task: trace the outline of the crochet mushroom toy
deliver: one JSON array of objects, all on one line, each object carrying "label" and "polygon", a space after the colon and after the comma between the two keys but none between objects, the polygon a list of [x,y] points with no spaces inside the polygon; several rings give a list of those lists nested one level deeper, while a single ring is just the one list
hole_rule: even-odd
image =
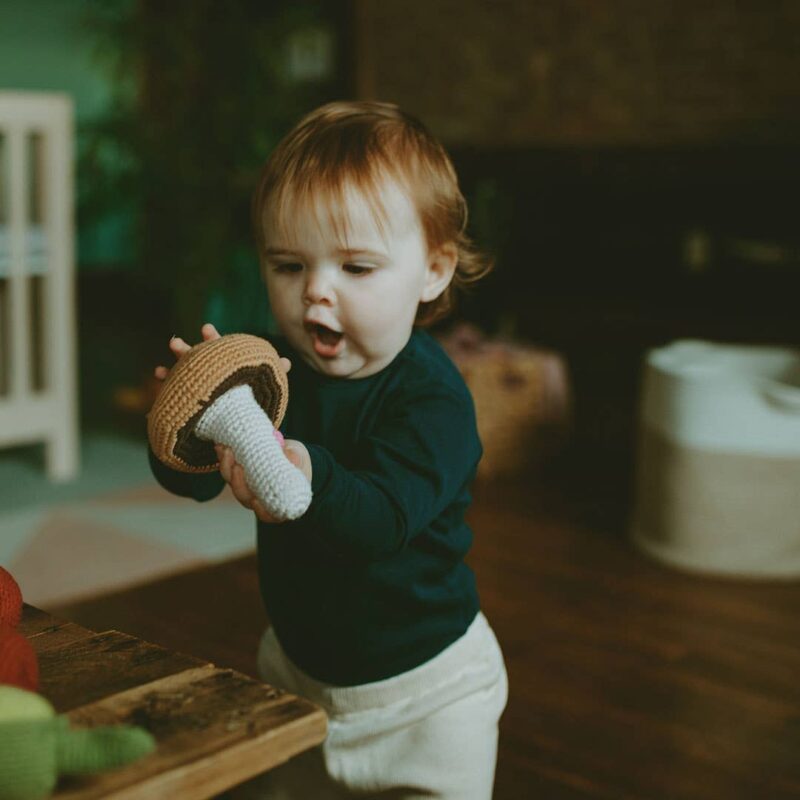
[{"label": "crochet mushroom toy", "polygon": [[288,401],[288,380],[273,346],[264,339],[246,334],[231,334],[197,344],[181,357],[170,372],[148,416],[148,436],[151,448],[160,461],[179,471],[203,473],[220,469],[213,443],[228,445],[243,470],[248,486],[272,516],[279,520],[296,519],[304,514],[311,502],[311,486],[303,473],[284,456],[277,430],[284,416]]}]

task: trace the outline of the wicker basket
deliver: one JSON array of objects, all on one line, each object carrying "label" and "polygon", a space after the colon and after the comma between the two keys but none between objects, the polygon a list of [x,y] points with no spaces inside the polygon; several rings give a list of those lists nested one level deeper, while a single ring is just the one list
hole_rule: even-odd
[{"label": "wicker basket", "polygon": [[569,385],[564,361],[556,352],[510,341],[488,339],[477,329],[468,325],[460,325],[446,336],[440,337],[440,341],[461,372],[473,396],[476,409],[478,429],[484,451],[478,470],[479,478],[501,478],[520,474],[547,461],[563,444],[570,428],[571,408]]}]

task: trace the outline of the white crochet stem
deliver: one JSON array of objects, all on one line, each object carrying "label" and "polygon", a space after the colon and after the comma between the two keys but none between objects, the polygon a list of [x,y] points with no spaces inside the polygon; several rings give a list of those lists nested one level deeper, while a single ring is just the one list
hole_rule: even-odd
[{"label": "white crochet stem", "polygon": [[230,447],[237,462],[242,466],[247,485],[274,518],[282,520],[299,518],[307,510],[312,498],[311,486],[303,473],[287,459],[273,432],[274,428],[271,420],[254,398],[251,386],[244,384],[232,388],[214,401],[205,411],[195,427],[195,434],[200,438]]}]

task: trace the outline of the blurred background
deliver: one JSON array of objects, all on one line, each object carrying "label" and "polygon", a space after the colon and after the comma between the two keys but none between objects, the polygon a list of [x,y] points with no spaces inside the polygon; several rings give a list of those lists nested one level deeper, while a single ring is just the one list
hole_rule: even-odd
[{"label": "blurred background", "polygon": [[[48,601],[151,575],[192,558],[217,558],[252,547],[251,532],[222,548],[214,531],[239,510],[233,502],[217,513],[173,506],[152,487],[143,455],[144,417],[152,398],[152,369],[168,357],[167,342],[173,333],[195,341],[202,320],[213,321],[222,332],[273,330],[249,227],[249,201],[259,168],[277,141],[303,113],[333,98],[372,98],[395,102],[420,117],[449,148],[471,207],[471,234],[496,257],[497,269],[438,331],[468,369],[484,426],[504,452],[487,455],[493,476],[514,477],[527,460],[570,490],[575,511],[606,532],[623,535],[633,496],[638,401],[645,352],[679,338],[793,346],[800,344],[797,297],[800,245],[796,216],[800,119],[800,7],[790,2],[653,0],[460,2],[199,0],[166,4],[143,0],[0,0],[0,91],[61,95],[71,106],[68,163],[58,165],[35,129],[17,150],[11,144],[14,116],[0,121],[0,317],[3,323],[0,392],[14,396],[14,353],[29,360],[25,373],[34,393],[46,390],[47,342],[58,341],[68,354],[74,324],[76,408],[58,419],[78,419],[80,463],[63,460],[62,481],[48,480],[48,448],[6,412],[0,463],[0,558],[29,578],[33,598]],[[74,295],[48,288],[48,256],[61,246],[46,235],[53,169],[73,177],[66,246],[74,255]],[[99,562],[59,589],[50,573],[55,539]],[[13,250],[13,214],[7,188],[22,173],[27,184],[25,248]],[[29,306],[25,350],[11,340],[15,303]],[[110,528],[119,533],[119,552],[104,562]],[[24,292],[10,289],[14,263],[29,285]],[[27,167],[12,166],[16,151]],[[141,556],[144,538],[153,555]]]},{"label": "blurred background", "polygon": [[251,516],[227,493],[203,506],[170,496],[151,478],[146,459],[145,416],[153,399],[153,367],[167,362],[170,335],[197,341],[201,322],[267,336],[273,329],[250,232],[248,203],[262,163],[299,116],[326,101],[345,98],[391,100],[421,118],[449,149],[471,210],[470,233],[496,259],[496,269],[437,330],[474,394],[484,451],[469,518],[476,535],[471,558],[485,611],[505,652],[512,692],[501,725],[496,798],[714,798],[799,797],[800,626],[800,226],[800,4],[791,0],[496,0],[175,0],[0,0],[0,562],[17,577],[27,601],[95,630],[117,629],[248,672],[262,626]]}]

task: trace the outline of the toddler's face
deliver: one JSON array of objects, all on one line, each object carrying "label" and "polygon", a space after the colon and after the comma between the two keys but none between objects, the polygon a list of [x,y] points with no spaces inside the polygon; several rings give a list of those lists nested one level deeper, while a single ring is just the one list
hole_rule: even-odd
[{"label": "toddler's face", "polygon": [[324,209],[300,211],[292,220],[291,230],[281,235],[267,214],[265,233],[267,251],[266,280],[272,309],[280,329],[308,364],[323,374],[345,378],[359,378],[373,374],[389,364],[409,340],[419,301],[431,299],[433,277],[425,240],[415,210],[401,188],[392,182],[386,182],[381,193],[388,220],[382,235],[365,197],[355,190],[347,193],[345,220],[349,220],[345,243],[338,237]]}]

